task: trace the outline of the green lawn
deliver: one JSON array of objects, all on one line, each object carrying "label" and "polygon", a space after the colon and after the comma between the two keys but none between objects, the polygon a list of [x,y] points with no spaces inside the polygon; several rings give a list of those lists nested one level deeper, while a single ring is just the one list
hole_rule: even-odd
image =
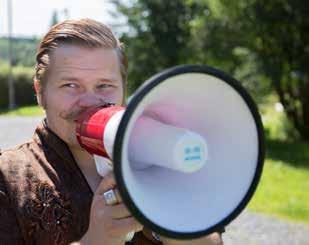
[{"label": "green lawn", "polygon": [[291,140],[291,135],[295,135],[290,126],[283,112],[275,111],[275,101],[272,101],[261,109],[263,116],[263,121],[267,138],[266,143],[266,159],[262,176],[261,181],[254,196],[249,205],[249,209],[259,212],[270,214],[279,217],[295,221],[309,224],[309,142],[302,142],[298,140]]},{"label": "green lawn", "polygon": [[309,143],[290,143],[275,141],[271,141],[267,143],[267,155],[262,176],[261,181],[255,194],[249,205],[249,208],[254,211],[266,213],[291,220],[307,223],[309,224]]},{"label": "green lawn", "polygon": [[40,116],[44,114],[44,112],[42,108],[38,106],[28,106],[26,107],[21,107],[11,111],[5,110],[0,111],[0,117],[1,115],[10,116]]}]

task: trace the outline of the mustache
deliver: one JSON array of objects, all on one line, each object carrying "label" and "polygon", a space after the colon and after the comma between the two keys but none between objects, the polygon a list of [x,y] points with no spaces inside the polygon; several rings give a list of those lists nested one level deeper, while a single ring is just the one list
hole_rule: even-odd
[{"label": "mustache", "polygon": [[76,109],[66,112],[60,112],[59,115],[62,119],[75,121],[76,120],[77,120],[80,115],[84,113],[88,110],[92,108],[100,107],[105,106],[116,105],[113,103],[102,101],[102,102],[94,106],[83,108]]},{"label": "mustache", "polygon": [[89,109],[90,107],[89,108],[85,108],[77,109],[67,112],[60,112],[59,115],[62,119],[69,120],[73,120],[71,121],[77,120],[77,119],[79,116],[80,115]]}]

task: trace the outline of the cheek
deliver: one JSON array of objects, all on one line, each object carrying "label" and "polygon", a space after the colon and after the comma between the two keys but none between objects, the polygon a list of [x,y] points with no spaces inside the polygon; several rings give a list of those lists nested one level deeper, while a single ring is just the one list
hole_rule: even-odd
[{"label": "cheek", "polygon": [[123,100],[124,94],[122,88],[116,90],[103,93],[103,97],[106,102],[110,102],[115,103],[118,105],[121,105]]},{"label": "cheek", "polygon": [[66,144],[71,145],[76,143],[75,129],[75,125],[73,121],[64,119],[62,116],[67,114],[72,110],[72,106],[67,103],[64,97],[60,98],[62,99],[53,98],[49,97],[46,101],[46,115],[48,124],[52,131],[58,135]]},{"label": "cheek", "polygon": [[[67,98],[67,96],[60,96],[49,94],[50,95],[45,98],[45,110],[47,119],[49,123],[52,128],[60,137],[65,135],[71,130],[69,130],[72,126],[72,120],[67,120],[62,116],[71,113],[74,107],[74,100],[71,99],[73,98]],[[61,125],[61,127],[58,126]]]},{"label": "cheek", "polygon": [[47,109],[49,109],[57,111],[61,111],[70,109],[75,102],[76,100],[71,96],[61,94],[57,93],[49,93],[44,100],[44,103]]}]

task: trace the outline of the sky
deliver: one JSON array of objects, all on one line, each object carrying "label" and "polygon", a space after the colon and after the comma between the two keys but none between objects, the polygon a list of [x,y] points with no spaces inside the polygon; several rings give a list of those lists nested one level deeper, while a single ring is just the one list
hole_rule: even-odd
[{"label": "sky", "polygon": [[59,19],[64,20],[65,18],[64,9],[68,8],[68,14],[69,18],[91,18],[105,23],[109,25],[116,22],[107,11],[114,10],[114,9],[112,4],[107,0],[0,0],[0,36],[8,36],[8,26],[7,9],[8,1],[12,1],[12,8],[13,36],[31,37],[36,36],[40,37],[46,33],[50,26],[52,18],[53,12],[55,9],[59,14]]}]

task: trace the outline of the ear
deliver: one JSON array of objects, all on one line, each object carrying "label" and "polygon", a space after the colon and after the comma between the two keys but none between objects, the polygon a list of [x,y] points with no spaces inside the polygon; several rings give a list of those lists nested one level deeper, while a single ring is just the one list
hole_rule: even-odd
[{"label": "ear", "polygon": [[41,87],[41,85],[39,81],[40,80],[34,79],[34,87],[37,99],[38,106],[39,105],[43,107],[42,102]]}]

